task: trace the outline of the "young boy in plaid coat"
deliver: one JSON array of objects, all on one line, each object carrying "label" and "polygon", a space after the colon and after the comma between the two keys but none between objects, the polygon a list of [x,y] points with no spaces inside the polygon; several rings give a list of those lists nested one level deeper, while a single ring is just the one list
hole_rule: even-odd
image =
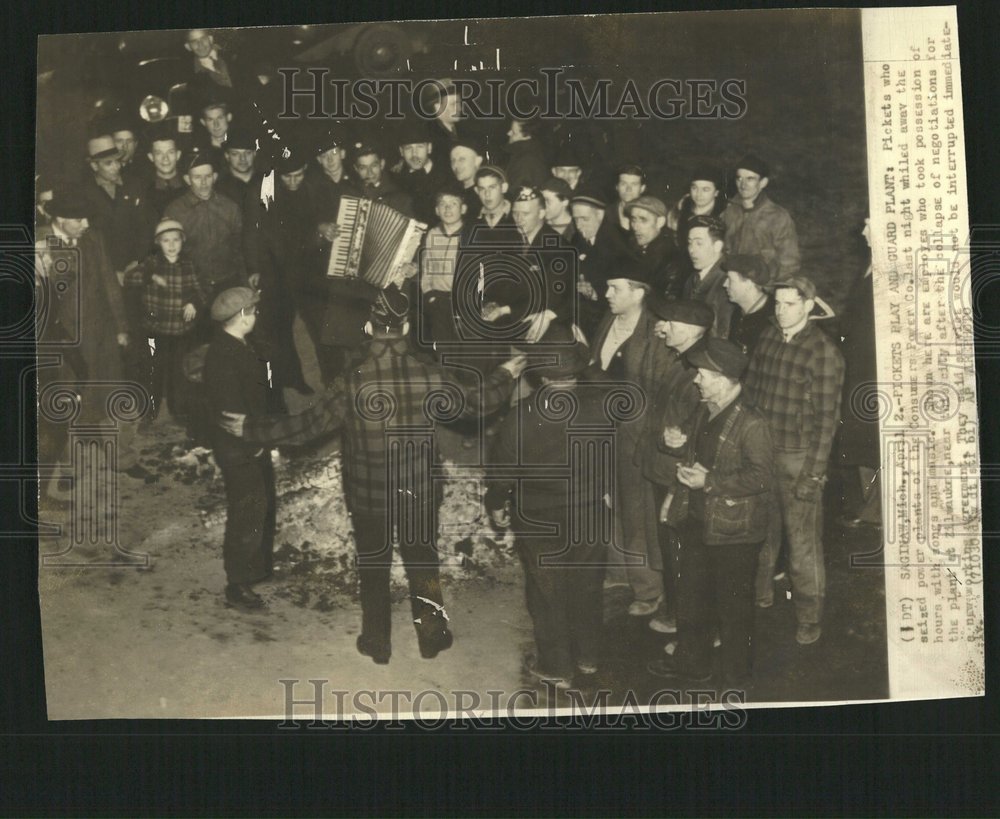
[{"label": "young boy in plaid coat", "polygon": [[150,356],[147,387],[152,401],[152,418],[157,418],[162,398],[168,397],[172,416],[184,416],[188,410],[181,364],[188,345],[188,338],[199,310],[205,301],[192,261],[182,252],[185,236],[182,225],[174,219],[162,219],[156,227],[154,239],[160,250],[126,273],[125,286],[141,289],[142,326],[148,340]]}]

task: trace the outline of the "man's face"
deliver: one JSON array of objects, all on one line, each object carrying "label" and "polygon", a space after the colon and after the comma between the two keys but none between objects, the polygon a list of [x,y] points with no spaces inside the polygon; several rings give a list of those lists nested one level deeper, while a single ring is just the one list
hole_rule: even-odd
[{"label": "man's face", "polygon": [[442,195],[438,199],[435,209],[436,216],[441,220],[443,225],[450,227],[457,224],[461,221],[466,210],[466,206],[461,197],[450,195]]},{"label": "man's face", "polygon": [[644,297],[644,288],[634,286],[628,279],[610,279],[605,296],[610,308],[610,312],[614,315],[620,315],[641,304]]},{"label": "man's face", "polygon": [[407,166],[412,170],[416,171],[422,169],[426,164],[431,153],[432,147],[430,143],[411,143],[400,147],[400,154]]},{"label": "man's face", "polygon": [[98,178],[104,181],[119,184],[121,183],[121,162],[116,156],[103,159],[91,161],[91,166]]},{"label": "man's face", "polygon": [[646,187],[639,176],[632,174],[619,174],[616,189],[619,198],[621,202],[626,204],[635,200],[645,191]]},{"label": "man's face", "polygon": [[381,182],[385,161],[381,159],[375,154],[365,154],[357,157],[354,166],[355,170],[360,180],[365,184],[376,186]]},{"label": "man's face", "polygon": [[489,175],[484,175],[477,180],[475,186],[476,192],[486,211],[493,211],[501,206],[508,186],[495,176]]},{"label": "man's face", "polygon": [[730,301],[736,303],[747,300],[751,294],[756,292],[753,283],[738,272],[734,270],[728,270],[727,277],[724,286]]},{"label": "man's face", "polygon": [[699,326],[673,320],[658,320],[654,326],[654,333],[663,341],[666,346],[680,350],[704,334],[704,328]]},{"label": "man's face", "polygon": [[204,30],[193,30],[189,32],[186,47],[190,51],[198,58],[204,58],[210,55],[214,44],[214,40],[211,34]]},{"label": "man's face", "polygon": [[167,260],[172,262],[178,257],[183,245],[183,238],[181,232],[176,230],[169,230],[157,237],[156,242],[158,244]]},{"label": "man's face", "polygon": [[665,219],[641,207],[635,207],[629,213],[629,221],[631,230],[639,244],[643,246],[647,245],[659,236],[665,224]]},{"label": "man's face", "polygon": [[206,200],[210,198],[212,194],[217,176],[210,165],[200,165],[191,169],[184,177],[185,182],[188,184],[191,190],[199,199]]},{"label": "man's face", "polygon": [[235,148],[227,148],[224,152],[227,164],[234,173],[241,174],[252,173],[255,157],[255,151],[251,149]]},{"label": "man's face", "polygon": [[775,293],[775,315],[779,326],[783,329],[788,329],[794,327],[804,320],[812,310],[815,304],[812,299],[804,299],[801,293],[796,288],[780,288]]},{"label": "man's face", "polygon": [[462,146],[457,146],[452,149],[450,157],[451,168],[457,180],[467,186],[474,176],[482,161],[481,157],[472,149]]},{"label": "man's face", "polygon": [[725,376],[714,370],[699,367],[694,382],[702,396],[703,400],[707,402],[718,402],[732,386],[732,382]]},{"label": "man's face", "polygon": [[455,125],[461,117],[461,108],[459,98],[457,94],[447,94],[438,104],[436,114],[437,118],[448,125]]},{"label": "man's face", "polygon": [[318,159],[319,163],[326,173],[333,175],[339,174],[342,169],[345,152],[342,148],[334,147],[318,155]]},{"label": "man's face", "polygon": [[542,194],[545,204],[545,209],[544,211],[546,219],[549,223],[557,222],[563,219],[568,209],[568,202],[562,199],[555,193],[551,191],[543,190]]},{"label": "man's face", "polygon": [[704,180],[695,180],[691,184],[689,193],[692,201],[697,209],[709,208],[713,204],[719,193],[717,187],[713,182]]},{"label": "man's face", "polygon": [[603,220],[604,210],[583,203],[571,204],[571,211],[575,226],[577,230],[584,239],[591,240],[595,237]]},{"label": "man's face", "polygon": [[166,178],[172,178],[175,174],[180,154],[173,140],[159,140],[153,142],[148,158],[152,161],[159,176]]},{"label": "man's face", "polygon": [[305,177],[305,167],[289,173],[280,175],[281,182],[288,191],[295,192],[301,187]]},{"label": "man's face", "polygon": [[121,155],[121,162],[124,164],[131,162],[135,154],[137,146],[137,140],[133,132],[129,130],[123,130],[112,133],[112,137],[116,147]]},{"label": "man's face", "polygon": [[762,177],[758,174],[742,168],[736,170],[736,186],[739,197],[745,202],[750,203],[754,202],[759,194],[766,186],[768,181],[767,177]]},{"label": "man's face", "polygon": [[227,131],[232,115],[220,107],[212,107],[204,110],[203,115],[200,121],[214,140],[222,140]]},{"label": "man's face", "polygon": [[86,218],[80,219],[75,219],[58,217],[54,220],[57,225],[70,239],[77,240],[82,237],[89,227],[89,223]]},{"label": "man's face", "polygon": [[569,185],[571,189],[575,188],[582,174],[582,169],[577,166],[556,166],[551,168],[552,175],[557,178],[563,179]]},{"label": "man's face", "polygon": [[544,212],[541,204],[536,198],[528,201],[515,202],[512,206],[511,214],[515,224],[524,235],[531,236],[540,228],[544,220]]},{"label": "man's face", "polygon": [[688,241],[688,252],[695,270],[701,271],[711,267],[721,256],[724,243],[720,240],[713,240],[707,227],[696,227],[689,230]]}]

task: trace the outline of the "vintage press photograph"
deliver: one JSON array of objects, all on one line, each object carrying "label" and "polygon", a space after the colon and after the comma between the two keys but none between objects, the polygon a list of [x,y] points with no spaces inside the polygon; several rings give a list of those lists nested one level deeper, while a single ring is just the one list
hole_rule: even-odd
[{"label": "vintage press photograph", "polygon": [[260,717],[339,720],[449,714],[469,719],[529,713],[635,713],[710,703],[722,707],[891,699],[873,262],[861,11],[801,10],[365,23],[93,33],[38,39],[35,244],[41,605],[48,712],[51,719]]}]

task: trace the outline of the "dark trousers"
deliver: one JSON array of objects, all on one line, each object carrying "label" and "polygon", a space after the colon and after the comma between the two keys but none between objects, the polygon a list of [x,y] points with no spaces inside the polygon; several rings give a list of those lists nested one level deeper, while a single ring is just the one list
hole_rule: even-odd
[{"label": "dark trousers", "polygon": [[[140,344],[145,344],[148,355],[148,374],[147,387],[152,403],[154,414],[162,409],[165,398],[173,416],[185,416],[191,411],[191,399],[189,385],[183,375],[182,367],[183,359],[189,348],[188,335],[177,336],[150,334],[136,341]],[[148,346],[150,337],[153,341],[153,347]]]},{"label": "dark trousers", "polygon": [[703,540],[703,521],[689,518],[678,526],[677,570],[678,614],[678,648],[675,656],[679,667],[693,676],[701,677],[711,673],[713,639],[717,627],[722,642],[721,653],[723,678],[728,685],[748,682],[751,673],[754,606],[754,577],[761,543],[743,543],[724,545],[706,545]]},{"label": "dark trousers", "polygon": [[228,584],[254,583],[267,577],[272,572],[276,505],[275,483],[270,453],[266,448],[257,458],[227,453],[223,447],[216,447],[215,456],[223,476],[227,502],[227,514],[223,547],[224,565]]},{"label": "dark trousers", "polygon": [[284,387],[296,388],[306,386],[301,363],[294,341],[294,332],[295,304],[291,294],[281,281],[264,281],[263,286],[259,318],[254,333],[265,338],[271,357],[274,385],[279,388]]},{"label": "dark trousers", "polygon": [[323,329],[326,321],[327,301],[314,293],[302,292],[297,299],[297,306],[313,345],[324,386],[328,386],[344,371],[348,352],[343,348],[322,343]]},{"label": "dark trousers", "polygon": [[[351,511],[357,553],[362,619],[362,633],[371,644],[388,649],[391,643],[391,607],[390,578],[393,555],[393,527],[388,526],[386,512]],[[412,615],[418,638],[421,643],[442,633],[448,625],[444,617],[443,598],[440,584],[438,555],[434,542],[417,542],[403,532],[398,544],[408,580]],[[429,525],[431,531],[436,533],[437,521],[436,509],[429,503],[420,508],[420,514],[433,516]]]},{"label": "dark trousers", "polygon": [[657,534],[663,570],[662,575],[662,584],[664,597],[663,610],[668,617],[676,614],[677,604],[676,567],[677,553],[677,533],[675,528],[659,521],[660,511],[669,492],[667,487],[657,484],[653,484],[655,507],[655,512],[657,520]]},{"label": "dark trousers", "polygon": [[596,664],[599,657],[603,633],[603,596],[602,587],[607,545],[602,542],[568,545],[569,532],[565,510],[555,510],[545,516],[545,522],[559,526],[555,534],[535,534],[525,532],[517,536],[518,551],[525,571],[527,608],[532,617],[539,669],[545,673],[564,678],[571,677],[577,663]]}]

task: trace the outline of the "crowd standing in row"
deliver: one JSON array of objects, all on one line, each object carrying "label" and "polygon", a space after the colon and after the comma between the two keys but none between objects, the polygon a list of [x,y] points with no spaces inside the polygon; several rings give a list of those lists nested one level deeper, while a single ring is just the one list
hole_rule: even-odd
[{"label": "crowd standing in row", "polygon": [[[452,645],[434,550],[439,495],[431,476],[436,446],[400,467],[386,431],[421,424],[462,424],[460,417],[427,418],[428,397],[444,388],[460,392],[462,414],[487,434],[468,434],[469,443],[489,441],[487,507],[497,527],[515,527],[538,650],[531,672],[564,686],[600,664],[602,586],[629,585],[634,596],[628,612],[670,638],[651,673],[702,681],[713,674],[713,643],[721,645],[721,671],[728,684],[749,684],[755,607],[771,607],[783,541],[797,620],[796,641],[806,646],[821,637],[825,596],[822,503],[845,392],[845,359],[837,343],[819,326],[830,313],[801,262],[794,221],[767,193],[770,171],[762,158],[747,154],[731,168],[696,167],[685,195],[672,203],[651,194],[641,165],[618,166],[613,191],[600,186],[570,140],[546,146],[538,121],[511,118],[502,163],[464,128],[457,96],[443,85],[433,122],[407,121],[391,154],[372,125],[289,123],[274,150],[261,105],[248,106],[210,32],[194,31],[187,38],[203,97],[194,130],[184,134],[174,118],[143,126],[122,118],[100,122],[85,148],[83,181],[39,180],[38,279],[52,306],[39,343],[79,338],[61,373],[80,383],[135,381],[149,393],[148,425],[166,408],[193,436],[210,444],[225,481],[228,514],[223,548],[229,604],[247,610],[265,606],[252,586],[271,574],[276,502],[270,448],[342,431],[346,494],[356,533],[363,621],[357,649],[382,664],[391,658],[389,568],[396,543],[407,568],[420,653],[429,658]],[[420,250],[386,288],[325,275],[344,194],[380,201],[429,225]],[[565,465],[573,424],[604,424],[608,391],[624,384],[642,395],[644,413],[614,421],[614,480],[571,495],[555,478],[525,483],[507,465]],[[307,328],[325,390],[310,410],[289,416],[281,389],[311,394],[292,332],[297,315]],[[611,513],[613,537],[569,542],[570,520],[603,509]],[[141,479],[129,424],[121,424],[116,468]],[[574,393],[578,406],[575,422],[548,411],[555,393]],[[380,389],[392,392],[393,417],[367,410],[366,397]],[[107,402],[81,389],[82,410],[100,419]],[[850,385],[872,352],[855,346],[847,367]],[[45,438],[52,460],[65,459],[65,439]],[[58,477],[47,487],[50,498],[67,497]],[[854,523],[876,524],[869,504]]]}]

